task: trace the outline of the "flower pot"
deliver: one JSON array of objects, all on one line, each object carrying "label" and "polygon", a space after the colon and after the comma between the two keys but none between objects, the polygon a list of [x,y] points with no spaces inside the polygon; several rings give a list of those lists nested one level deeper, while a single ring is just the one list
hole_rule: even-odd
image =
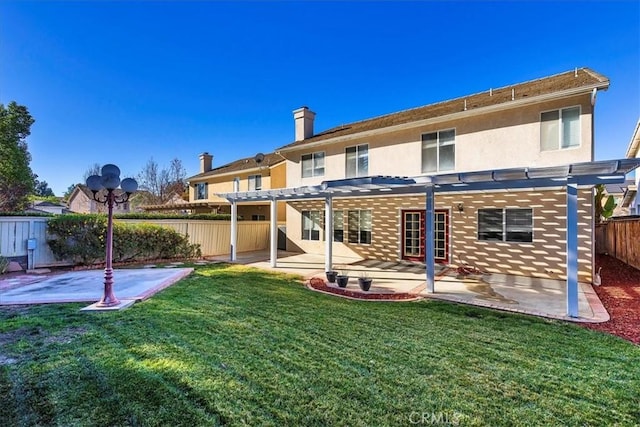
[{"label": "flower pot", "polygon": [[336,278],[338,274],[336,271],[327,271],[326,274],[327,281],[330,283],[334,283],[336,282]]},{"label": "flower pot", "polygon": [[370,288],[372,283],[372,279],[368,278],[359,278],[358,281],[360,288],[364,291],[369,291]]},{"label": "flower pot", "polygon": [[337,275],[336,278],[338,286],[342,288],[346,287],[348,283],[349,277],[345,275]]}]

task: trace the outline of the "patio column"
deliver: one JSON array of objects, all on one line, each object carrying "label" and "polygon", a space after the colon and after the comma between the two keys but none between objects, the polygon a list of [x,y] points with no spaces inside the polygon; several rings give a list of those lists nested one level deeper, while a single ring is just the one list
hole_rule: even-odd
[{"label": "patio column", "polygon": [[434,286],[435,278],[434,239],[434,189],[432,185],[426,186],[426,198],[425,221],[425,256],[426,276],[427,292],[431,293],[435,292]]},{"label": "patio column", "polygon": [[569,180],[566,189],[567,195],[566,218],[566,273],[567,277],[566,281],[567,299],[567,316],[572,317],[578,317],[578,263],[577,258],[578,246],[577,242],[578,234],[578,216],[577,199],[578,187],[575,181]]},{"label": "patio column", "polygon": [[278,237],[277,220],[277,202],[275,198],[270,201],[270,266],[274,269],[277,265],[277,241]]},{"label": "patio column", "polygon": [[[230,245],[230,261],[237,261],[237,226],[238,228],[237,219],[237,200],[233,199],[231,202],[231,222]],[[233,183],[233,189],[235,193],[239,193],[239,178],[235,177]]]},{"label": "patio column", "polygon": [[332,198],[330,195],[325,198],[325,271],[332,271],[332,253],[333,231]]}]

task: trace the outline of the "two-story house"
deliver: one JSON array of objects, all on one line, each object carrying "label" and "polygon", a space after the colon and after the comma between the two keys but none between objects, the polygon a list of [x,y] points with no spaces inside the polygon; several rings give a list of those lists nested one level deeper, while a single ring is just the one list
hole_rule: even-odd
[{"label": "two-story house", "polygon": [[[343,125],[317,133],[313,129],[315,114],[306,107],[294,111],[295,141],[275,151],[286,159],[287,186],[292,187],[317,186],[326,181],[373,176],[423,177],[514,168],[558,168],[559,174],[568,165],[594,161],[594,109],[597,91],[608,89],[609,79],[587,68],[582,68],[551,76],[408,110]],[[560,181],[556,187],[513,189],[503,185],[501,189],[463,192],[438,192],[435,196],[434,227],[435,260],[456,265],[461,259],[487,271],[550,278],[564,277],[566,265],[567,194]],[[322,197],[287,202],[287,237],[294,246],[311,253],[325,253],[325,239],[333,239],[333,254],[387,260],[425,260],[425,194],[366,197],[366,192],[360,191],[332,199],[332,233],[327,237],[324,225],[325,202]],[[584,184],[578,190],[578,276],[580,280],[591,282],[593,259],[593,187]]]},{"label": "two-story house", "polygon": [[[210,153],[205,152],[200,155],[200,173],[188,178],[189,190],[189,202],[183,206],[195,213],[231,213],[230,202],[226,199],[220,197],[216,194],[237,191],[258,191],[270,189],[284,188],[286,184],[286,170],[285,159],[276,153],[258,154],[253,157],[243,158],[218,167],[212,167],[213,157]],[[239,205],[237,215],[246,220],[252,220],[261,221],[270,219],[269,202],[257,202],[255,203]],[[279,203],[277,213],[277,221],[281,222],[285,221],[286,212],[284,203]]]}]

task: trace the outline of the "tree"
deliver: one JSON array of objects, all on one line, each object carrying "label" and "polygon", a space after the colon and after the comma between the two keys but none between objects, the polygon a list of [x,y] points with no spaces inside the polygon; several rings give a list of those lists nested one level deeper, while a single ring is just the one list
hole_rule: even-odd
[{"label": "tree", "polygon": [[616,204],[613,196],[609,195],[605,200],[605,188],[604,184],[599,184],[595,186],[596,192],[594,197],[595,213],[595,221],[598,223],[602,222],[603,219],[607,219],[611,217],[616,207]]},{"label": "tree", "polygon": [[35,190],[34,194],[37,196],[44,197],[56,196],[52,190],[48,185],[49,184],[45,181],[40,181],[36,179],[35,182]]},{"label": "tree", "polygon": [[78,184],[71,184],[67,189],[63,195],[63,199],[67,201],[70,197],[73,191],[80,183],[76,183]]},{"label": "tree", "polygon": [[25,139],[30,135],[31,126],[35,121],[25,106],[18,105],[14,100],[6,106],[0,103],[0,211],[15,211],[23,209],[28,201],[28,195],[33,192],[35,185],[35,177],[29,165],[31,158]]},{"label": "tree", "polygon": [[170,163],[169,167],[160,168],[157,162],[151,158],[137,177],[140,190],[145,191],[138,196],[142,204],[164,204],[171,200],[174,195],[182,196],[186,187],[186,172],[180,159],[174,158]]},{"label": "tree", "polygon": [[93,163],[95,164],[89,166],[85,172],[83,176],[83,181],[86,182],[86,180],[89,176],[96,175],[101,175],[101,165],[97,163]]}]

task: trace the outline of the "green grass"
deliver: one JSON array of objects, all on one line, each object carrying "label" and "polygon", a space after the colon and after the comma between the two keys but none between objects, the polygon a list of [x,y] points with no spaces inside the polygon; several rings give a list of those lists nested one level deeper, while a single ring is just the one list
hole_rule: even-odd
[{"label": "green grass", "polygon": [[291,277],[235,266],[217,265],[196,268],[195,273],[149,300],[117,313],[80,313],[81,304],[0,308],[0,425],[92,425],[189,426],[214,425],[335,426],[420,425],[571,426],[636,425],[640,417],[640,348],[617,338],[564,323],[439,302],[380,303],[345,300],[308,291]]}]

